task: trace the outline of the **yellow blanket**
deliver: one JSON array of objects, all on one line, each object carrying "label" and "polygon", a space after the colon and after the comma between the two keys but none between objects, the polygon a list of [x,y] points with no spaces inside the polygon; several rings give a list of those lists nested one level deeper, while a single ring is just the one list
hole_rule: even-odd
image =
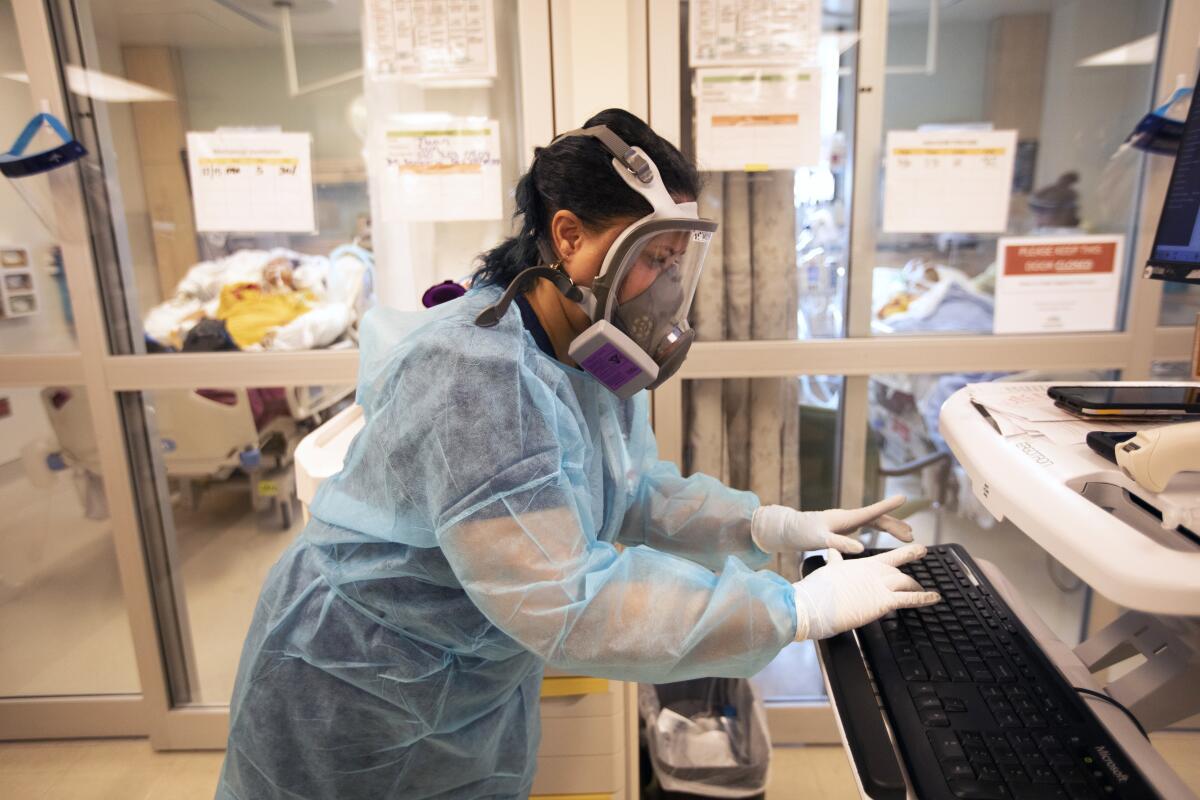
[{"label": "yellow blanket", "polygon": [[224,286],[221,291],[219,306],[216,313],[217,319],[225,321],[230,335],[239,348],[259,343],[272,329],[284,325],[310,310],[309,301],[314,299],[309,291],[265,291],[258,283],[238,283]]}]

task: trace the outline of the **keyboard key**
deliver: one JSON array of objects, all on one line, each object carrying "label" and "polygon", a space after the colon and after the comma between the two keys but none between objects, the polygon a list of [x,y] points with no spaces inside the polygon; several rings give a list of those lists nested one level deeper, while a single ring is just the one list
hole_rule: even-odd
[{"label": "keyboard key", "polygon": [[991,751],[994,761],[1002,766],[1008,765],[1019,766],[1020,760],[1015,751],[1010,748],[993,748]]},{"label": "keyboard key", "polygon": [[992,671],[997,681],[1004,682],[1012,682],[1017,680],[1016,674],[1002,661],[996,661],[992,666]]},{"label": "keyboard key", "polygon": [[1024,769],[1018,765],[1002,763],[1000,769],[1005,781],[1011,784],[1015,782],[1024,782],[1029,779]]},{"label": "keyboard key", "polygon": [[960,731],[958,737],[960,742],[965,746],[986,746],[984,738],[980,733],[973,731]]},{"label": "keyboard key", "polygon": [[1026,765],[1028,772],[1035,783],[1052,784],[1057,784],[1058,780],[1054,771],[1047,766],[1032,766]]},{"label": "keyboard key", "polygon": [[972,679],[977,682],[991,682],[995,680],[993,673],[984,666],[971,668],[970,673]]},{"label": "keyboard key", "polygon": [[936,697],[937,693],[935,688],[932,684],[926,683],[914,683],[909,685],[909,690],[910,694],[914,699],[922,696],[932,696]]},{"label": "keyboard key", "polygon": [[1022,728],[1023,726],[1020,720],[1015,714],[1009,713],[996,714],[996,723],[1002,728],[1009,729]]},{"label": "keyboard key", "polygon": [[943,710],[943,705],[941,700],[935,696],[924,696],[916,699],[915,704],[919,711],[934,710]]},{"label": "keyboard key", "polygon": [[998,782],[1002,780],[1002,774],[999,768],[991,764],[976,764],[975,767],[978,779],[982,781],[991,781]]},{"label": "keyboard key", "polygon": [[1068,800],[1068,796],[1064,789],[1056,785],[1021,783],[1010,783],[1008,787],[1015,797],[1024,800]]},{"label": "keyboard key", "polygon": [[942,711],[925,711],[920,713],[922,722],[926,727],[948,727],[950,723],[946,713]]},{"label": "keyboard key", "polygon": [[960,698],[954,697],[943,698],[943,704],[946,711],[951,712],[965,712],[967,709],[967,705],[965,701]]},{"label": "keyboard key", "polygon": [[914,659],[901,659],[897,660],[897,665],[904,680],[909,681],[928,681],[928,675],[926,670],[919,660]]},{"label": "keyboard key", "polygon": [[979,746],[970,746],[965,748],[966,756],[967,760],[973,764],[984,763],[991,763],[992,759],[987,748]]},{"label": "keyboard key", "polygon": [[980,694],[986,699],[990,697],[999,697],[1004,696],[1004,694],[1000,687],[992,686],[979,687]]},{"label": "keyboard key", "polygon": [[955,779],[948,782],[949,787],[954,796],[962,800],[1009,800],[1012,796],[1003,784],[998,783],[964,779]]},{"label": "keyboard key", "polygon": [[991,732],[984,734],[984,740],[988,748],[994,750],[998,748],[1010,749],[1009,739],[1003,734]]},{"label": "keyboard key", "polygon": [[1086,783],[1086,777],[1083,772],[1073,765],[1069,765],[1065,764],[1061,765],[1055,764],[1053,767],[1060,781],[1065,784],[1078,783]]},{"label": "keyboard key", "polygon": [[930,730],[927,735],[936,758],[939,762],[949,760],[961,760],[965,758],[965,751],[958,741],[956,734],[952,731]]},{"label": "keyboard key", "polygon": [[1028,727],[1040,729],[1041,728],[1045,728],[1047,725],[1046,719],[1040,714],[1035,712],[1022,717]]},{"label": "keyboard key", "polygon": [[959,682],[966,682],[970,681],[970,676],[963,663],[956,655],[945,654],[941,659],[952,681]]},{"label": "keyboard key", "polygon": [[966,761],[961,759],[948,759],[939,763],[947,778],[975,778],[974,768]]},{"label": "keyboard key", "polygon": [[937,654],[936,650],[931,646],[920,646],[917,651],[921,661],[925,666],[930,676],[930,680],[943,682],[950,680],[949,676]]},{"label": "keyboard key", "polygon": [[1028,734],[1021,732],[1014,732],[1009,734],[1009,739],[1017,753],[1039,753],[1040,749],[1037,745],[1035,739]]}]

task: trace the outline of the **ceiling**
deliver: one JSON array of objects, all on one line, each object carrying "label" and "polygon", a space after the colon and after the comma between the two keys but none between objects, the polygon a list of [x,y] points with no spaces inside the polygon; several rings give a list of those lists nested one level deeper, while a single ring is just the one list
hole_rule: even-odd
[{"label": "ceiling", "polygon": [[[222,47],[277,46],[280,40],[279,25],[280,13],[271,0],[90,0],[94,23],[100,33],[114,37],[122,44],[145,45],[168,45],[183,49]],[[362,0],[294,0],[292,23],[297,43],[319,43],[352,42],[358,40]]]}]

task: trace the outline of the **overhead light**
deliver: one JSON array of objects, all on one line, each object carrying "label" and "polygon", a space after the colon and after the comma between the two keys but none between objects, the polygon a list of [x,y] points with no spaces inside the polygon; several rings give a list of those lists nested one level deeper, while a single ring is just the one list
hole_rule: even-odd
[{"label": "overhead light", "polygon": [[[172,95],[139,83],[98,71],[69,64],[66,68],[67,85],[71,92],[104,102],[154,102],[175,100]],[[28,84],[30,80],[26,72],[8,72],[0,76],[7,79]]]},{"label": "overhead light", "polygon": [[1078,62],[1076,66],[1085,67],[1133,65],[1147,65],[1155,63],[1158,49],[1159,38],[1157,34],[1151,34],[1122,45],[1093,55]]}]

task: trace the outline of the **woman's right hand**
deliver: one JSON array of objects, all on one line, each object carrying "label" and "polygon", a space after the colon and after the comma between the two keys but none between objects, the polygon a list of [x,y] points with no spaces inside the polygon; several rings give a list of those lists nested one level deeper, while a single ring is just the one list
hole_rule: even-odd
[{"label": "woman's right hand", "polygon": [[913,608],[935,604],[942,599],[937,592],[926,591],[912,578],[898,570],[899,566],[923,558],[927,551],[923,545],[912,544],[868,557],[844,560],[836,550],[830,549],[827,555],[828,563],[794,585],[797,615],[797,641],[805,639],[822,639],[865,625],[899,608]]}]

